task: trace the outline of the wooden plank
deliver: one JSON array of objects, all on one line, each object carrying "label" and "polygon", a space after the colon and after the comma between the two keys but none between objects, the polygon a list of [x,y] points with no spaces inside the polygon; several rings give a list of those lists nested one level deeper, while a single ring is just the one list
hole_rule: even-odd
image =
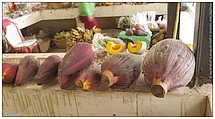
[{"label": "wooden plank", "polygon": [[212,44],[213,38],[213,30],[212,25],[213,27],[212,16],[212,3],[197,3],[196,8],[196,15],[194,38],[194,44],[193,42],[194,48],[194,54],[196,58],[195,75],[194,79],[192,81],[191,86],[200,85],[201,85],[208,82],[212,82],[212,71],[213,73],[212,66],[212,48],[213,42]]},{"label": "wooden plank", "polygon": [[[169,38],[173,38],[173,34],[175,23],[176,17],[177,3],[168,3],[168,15],[167,13],[168,17],[168,18],[167,22],[168,20],[167,27],[167,37]],[[178,31],[177,34],[176,38],[179,39],[179,33],[180,25],[179,25],[177,31]],[[180,14],[179,17],[179,23],[178,24],[180,24]]]}]

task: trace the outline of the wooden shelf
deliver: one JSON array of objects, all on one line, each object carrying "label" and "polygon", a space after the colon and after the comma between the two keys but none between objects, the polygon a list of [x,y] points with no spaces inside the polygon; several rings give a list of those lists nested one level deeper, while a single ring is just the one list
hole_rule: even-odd
[{"label": "wooden shelf", "polygon": [[[96,7],[95,17],[114,17],[125,16],[129,16],[138,12],[149,11],[156,11],[157,14],[162,15],[166,15],[167,13],[167,4],[165,3],[152,3],[154,4],[140,5],[120,5],[106,6]],[[78,17],[79,14],[78,9],[79,8],[68,8],[66,9],[58,9],[46,10],[42,10],[17,18],[13,20],[16,24],[17,23],[19,28],[22,29],[38,22],[44,20],[48,20],[67,19],[72,19]]]},{"label": "wooden shelf", "polygon": [[152,3],[154,4],[140,5],[121,5],[107,6],[97,7],[96,10],[95,16],[98,17],[108,17],[115,16],[113,17],[122,16],[129,16],[138,12],[149,11],[156,11],[156,14],[161,14],[166,15],[167,13],[167,4],[163,3]]}]

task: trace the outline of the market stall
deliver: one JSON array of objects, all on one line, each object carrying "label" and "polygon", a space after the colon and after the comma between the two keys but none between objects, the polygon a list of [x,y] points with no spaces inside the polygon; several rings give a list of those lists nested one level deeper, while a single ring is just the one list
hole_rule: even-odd
[{"label": "market stall", "polygon": [[[95,18],[98,20],[96,25],[88,29],[79,16],[78,6],[74,3],[36,3],[28,7],[26,14],[7,20],[3,27],[6,34],[4,40],[8,42],[10,38],[10,33],[16,33],[17,38],[22,43],[35,39],[40,47],[35,51],[30,49],[28,45],[17,50],[14,50],[17,43],[13,43],[12,53],[3,53],[3,116],[212,116],[212,86],[209,74],[201,80],[208,81],[203,83],[198,83],[200,75],[197,68],[201,63],[197,59],[195,52],[200,55],[196,47],[189,46],[178,39],[180,16],[180,3],[100,3],[96,5]],[[200,42],[205,37],[201,37],[195,45],[200,46]],[[12,5],[9,10],[13,11],[18,9]],[[206,6],[206,3],[199,3],[198,6]],[[210,14],[201,9],[205,16]],[[55,49],[56,52],[49,53],[50,49]],[[57,49],[63,49],[62,53]],[[205,25],[200,18],[200,22]],[[169,22],[170,19],[174,19],[173,21]]]},{"label": "market stall", "polygon": [[[5,12],[4,18],[5,17],[13,18],[11,20],[16,23],[17,26],[22,32],[25,37],[30,38],[34,35],[38,34],[40,30],[44,31],[49,35],[50,39],[53,39],[55,33],[62,31],[67,31],[78,26],[79,26],[79,21],[78,23],[77,18],[79,14],[77,6],[75,4],[65,8],[65,6],[59,3],[53,4],[56,5],[60,5],[55,9],[51,7],[50,8],[50,4],[40,3],[42,4],[36,3],[29,3],[28,5],[22,4],[18,4],[17,2],[16,6],[21,8],[17,10]],[[114,4],[108,4],[110,5],[102,4],[97,4],[96,10],[95,12],[95,16],[97,19],[99,27],[104,31],[104,33],[110,34],[115,32],[114,36],[109,36],[112,37],[116,37],[120,30],[121,29],[117,30],[118,26],[117,25],[119,21],[119,17],[127,16],[131,16],[139,12],[140,13],[144,11],[146,12],[149,11],[154,11],[156,15],[163,15],[161,16],[166,17],[167,11],[167,4],[165,3],[153,3],[144,4],[146,3],[138,4],[120,3],[116,3]],[[44,42],[40,41],[41,43],[45,48],[42,47],[41,49],[49,49],[45,47],[50,47],[50,45],[46,44],[50,42]],[[50,52],[46,50],[42,52]],[[112,32],[111,29],[115,31]],[[156,17],[157,20],[157,16]]]}]

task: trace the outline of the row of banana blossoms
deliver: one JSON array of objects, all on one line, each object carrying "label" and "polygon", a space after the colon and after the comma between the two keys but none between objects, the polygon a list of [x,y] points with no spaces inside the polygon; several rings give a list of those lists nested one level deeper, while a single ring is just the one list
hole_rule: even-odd
[{"label": "row of banana blossoms", "polygon": [[22,59],[19,64],[11,63],[3,63],[3,83],[11,83],[17,86],[24,85],[27,81],[35,79],[38,85],[47,85],[57,80],[61,88],[63,89],[80,88],[87,91],[92,90],[105,90],[109,88],[128,88],[132,84],[135,79],[137,79],[140,73],[140,63],[135,62],[134,58],[127,55],[120,54],[111,56],[106,59],[102,63],[99,70],[95,70],[93,62],[99,57],[97,53],[94,52],[91,44],[83,42],[78,43],[66,53],[63,59],[56,55],[52,55],[48,57],[40,64],[38,60],[31,56],[27,56]]},{"label": "row of banana blossoms", "polygon": [[[166,61],[172,58],[161,58],[172,54],[162,56],[161,54],[165,54],[171,50],[174,50],[171,48],[174,44],[179,47],[186,48],[182,43],[179,43],[172,40],[167,40],[167,42],[163,41],[162,41],[161,45],[155,45],[144,58],[144,62],[138,58],[136,58],[127,54],[117,54],[109,56],[102,62],[98,71],[93,65],[97,58],[98,58],[98,54],[94,52],[91,44],[82,42],[78,43],[68,51],[62,59],[58,56],[54,55],[47,57],[41,65],[36,59],[31,56],[27,56],[22,59],[19,64],[3,63],[3,83],[11,83],[17,86],[24,85],[27,81],[31,79],[35,79],[38,85],[47,85],[53,82],[58,81],[60,88],[65,89],[75,89],[79,88],[86,91],[96,90],[119,89],[125,89],[130,87],[139,77],[142,71],[147,74],[144,74],[144,78],[151,87],[152,92],[154,96],[160,97],[164,97],[165,94],[172,89],[184,86],[188,83],[191,78],[191,75],[186,75],[186,73],[192,74],[193,67],[192,58],[189,54],[188,56],[190,50],[184,53],[185,50],[181,50],[184,55],[180,55],[180,61],[173,61],[170,63],[175,65],[173,66]],[[182,65],[182,62],[187,64],[183,65],[190,66],[186,70],[180,72],[178,68]],[[154,56],[158,53],[153,53],[158,49],[158,46],[162,48],[158,52],[159,57]],[[174,76],[174,72],[172,72],[171,68],[178,72]],[[180,74],[178,73],[184,73],[179,79]],[[188,60],[191,65],[187,65]],[[186,58],[191,58],[190,61]],[[167,68],[166,73],[164,68]],[[176,59],[178,57],[173,57]],[[184,76],[185,78],[181,77]]]}]

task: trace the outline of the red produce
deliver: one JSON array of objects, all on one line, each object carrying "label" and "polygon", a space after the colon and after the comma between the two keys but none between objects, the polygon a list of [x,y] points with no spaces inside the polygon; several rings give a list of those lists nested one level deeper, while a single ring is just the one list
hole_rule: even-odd
[{"label": "red produce", "polygon": [[[78,72],[73,74],[74,75],[62,75],[62,71],[60,67],[58,70],[59,70],[58,73],[58,80],[60,84],[60,88],[65,89],[71,89],[69,88],[73,89],[74,87],[74,83],[76,76],[77,78]],[[60,64],[61,66],[61,63]]]},{"label": "red produce", "polygon": [[190,82],[192,78],[194,73],[195,63],[195,59],[193,54],[191,50],[182,42],[178,40],[166,39],[164,40],[159,42],[151,48],[144,58],[143,70],[144,72],[144,78],[146,81],[151,87],[152,94],[156,96],[157,97],[164,97],[164,96],[167,92],[180,87],[185,86]]},{"label": "red produce", "polygon": [[130,30],[126,31],[126,35],[131,36],[134,34],[132,29],[128,29]]},{"label": "red produce", "polygon": [[27,80],[32,79],[36,74],[38,70],[39,66],[39,62],[31,56],[26,56],[20,61],[19,65],[15,81],[15,85],[20,85],[24,84]]},{"label": "red produce", "polygon": [[55,55],[52,55],[47,58],[45,60],[41,65],[39,68],[38,73],[37,71],[36,79],[38,80],[38,84],[44,84],[54,81],[54,80],[57,76],[58,68],[59,63],[61,62],[61,58],[59,56]]},{"label": "red produce", "polygon": [[63,75],[70,75],[78,71],[79,71],[87,66],[89,66],[93,60],[93,59],[95,55],[95,54],[92,48],[92,45],[88,43],[83,42],[79,42],[81,43],[78,43],[72,48],[68,51],[63,59]]},{"label": "red produce", "polygon": [[61,77],[66,77],[74,74],[89,66],[92,62],[94,58],[95,54],[92,48],[92,45],[88,43],[83,42],[79,42],[68,51],[64,57],[61,65],[59,71],[59,80],[60,86],[61,88],[65,88],[65,84],[67,83],[69,79],[67,78],[63,78]]},{"label": "red produce", "polygon": [[140,68],[140,62],[138,62],[138,60],[129,55],[125,54],[117,54],[110,57],[103,62],[101,68],[102,76],[101,85],[104,85],[104,88],[106,88],[105,86],[115,89],[120,89],[129,88],[132,83],[136,80],[137,80],[139,76],[141,71]]},{"label": "red produce", "polygon": [[134,30],[133,33],[133,35],[138,36],[144,36],[148,34],[149,33],[142,31],[144,30]]},{"label": "red produce", "polygon": [[94,70],[89,68],[85,68],[87,69],[83,69],[79,74],[75,81],[75,85],[85,91],[96,90],[98,87],[99,89],[100,78],[100,74]]},{"label": "red produce", "polygon": [[141,24],[137,24],[132,27],[135,28],[135,30],[140,30],[145,31],[145,29]]},{"label": "red produce", "polygon": [[16,75],[18,67],[18,64],[10,63],[3,63],[2,67],[3,71],[2,69],[2,76],[3,74],[2,79],[3,83],[10,83],[14,82]]}]

